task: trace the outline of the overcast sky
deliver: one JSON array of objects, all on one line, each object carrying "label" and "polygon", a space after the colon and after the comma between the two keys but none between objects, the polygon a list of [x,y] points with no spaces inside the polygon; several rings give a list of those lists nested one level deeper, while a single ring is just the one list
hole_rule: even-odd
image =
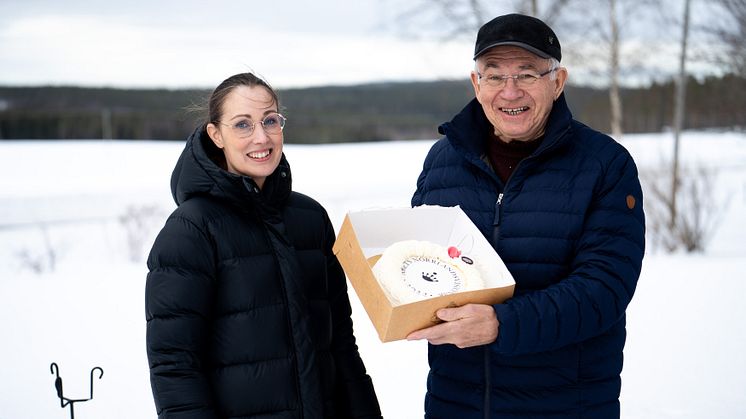
[{"label": "overcast sky", "polygon": [[[87,1],[83,0],[0,0],[0,85],[72,85],[125,87],[212,88],[228,76],[239,72],[254,71],[279,88],[370,82],[466,78],[473,66],[471,55],[476,34],[446,41],[437,41],[402,35],[434,30],[421,22],[404,24],[400,17],[407,10],[428,4],[426,0],[315,0],[267,1],[245,0],[182,1],[165,0]],[[661,68],[655,73],[664,76],[674,73],[679,46],[656,35],[629,44],[634,56],[647,48],[644,60],[647,65]],[[597,80],[606,83],[605,62],[596,63],[595,73],[583,72],[583,67],[592,67],[587,57],[574,64],[569,53],[563,63],[570,67],[571,82],[587,84]],[[499,9],[504,2],[490,3],[490,12],[496,15],[513,11]],[[568,47],[567,37],[558,29],[564,47]],[[690,66],[693,72],[706,73],[707,69]],[[626,30],[639,19],[630,19],[625,24]],[[651,51],[652,42],[665,43]],[[599,40],[584,39],[592,44]],[[670,0],[678,6],[681,0]]]},{"label": "overcast sky", "polygon": [[424,80],[467,77],[471,67],[472,40],[439,43],[405,39],[392,27],[396,17],[401,14],[402,3],[391,0],[243,1],[164,1],[0,0],[0,85],[65,84],[128,87],[212,87],[231,74],[250,70],[262,75],[277,87],[341,84],[386,80]]}]

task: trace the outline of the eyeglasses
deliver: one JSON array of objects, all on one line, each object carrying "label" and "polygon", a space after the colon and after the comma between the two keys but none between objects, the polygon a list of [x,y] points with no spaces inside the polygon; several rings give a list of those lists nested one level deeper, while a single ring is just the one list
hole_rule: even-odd
[{"label": "eyeglasses", "polygon": [[481,81],[483,78],[488,86],[501,89],[505,87],[508,79],[513,79],[514,83],[517,88],[526,88],[534,84],[538,80],[548,74],[556,70],[556,68],[550,68],[550,69],[540,74],[528,73],[524,73],[512,75],[488,74],[483,75],[480,73],[476,73]]},{"label": "eyeglasses", "polygon": [[[258,122],[262,125],[265,133],[270,134],[278,134],[283,130],[286,123],[286,118],[278,113],[271,113]],[[236,122],[231,124],[227,124],[217,121],[222,125],[228,126],[241,138],[245,138],[251,136],[255,130],[256,123],[248,119],[241,119]]]}]

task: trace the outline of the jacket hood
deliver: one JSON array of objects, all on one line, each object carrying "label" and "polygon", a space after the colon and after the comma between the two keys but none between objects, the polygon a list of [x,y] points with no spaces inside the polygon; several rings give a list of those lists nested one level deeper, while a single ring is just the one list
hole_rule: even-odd
[{"label": "jacket hood", "polygon": [[173,171],[171,178],[171,189],[172,195],[177,205],[181,204],[194,196],[208,196],[221,200],[228,201],[241,205],[245,205],[253,200],[255,195],[259,194],[271,205],[277,207],[281,206],[286,202],[291,190],[291,177],[290,168],[284,153],[276,170],[266,179],[262,190],[260,191],[253,179],[248,176],[239,175],[231,173],[221,167],[219,162],[224,159],[222,150],[215,146],[202,124],[190,135]]}]

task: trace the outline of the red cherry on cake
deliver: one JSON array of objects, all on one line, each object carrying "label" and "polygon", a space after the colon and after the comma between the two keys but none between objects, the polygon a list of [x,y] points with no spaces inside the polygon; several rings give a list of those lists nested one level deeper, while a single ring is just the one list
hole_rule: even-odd
[{"label": "red cherry on cake", "polygon": [[447,250],[448,254],[451,258],[456,258],[460,256],[461,254],[460,250],[454,246],[450,246]]}]

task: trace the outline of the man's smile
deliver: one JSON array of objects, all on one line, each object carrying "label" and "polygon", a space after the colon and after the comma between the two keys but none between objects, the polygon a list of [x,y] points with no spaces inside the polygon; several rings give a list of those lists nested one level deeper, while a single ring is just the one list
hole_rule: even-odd
[{"label": "man's smile", "polygon": [[509,115],[514,116],[518,115],[528,110],[530,108],[526,106],[522,106],[524,107],[512,108],[507,108],[503,107],[499,108],[500,111]]}]

